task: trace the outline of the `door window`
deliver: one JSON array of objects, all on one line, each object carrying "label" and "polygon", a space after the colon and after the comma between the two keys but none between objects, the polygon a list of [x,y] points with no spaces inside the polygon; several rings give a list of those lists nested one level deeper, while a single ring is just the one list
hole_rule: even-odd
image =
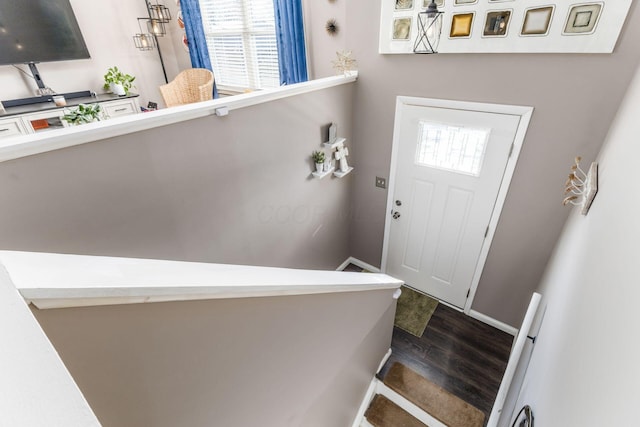
[{"label": "door window", "polygon": [[482,166],[487,143],[490,133],[490,129],[451,126],[420,121],[419,125],[417,149],[415,163],[419,165],[436,168],[467,175],[479,176]]}]

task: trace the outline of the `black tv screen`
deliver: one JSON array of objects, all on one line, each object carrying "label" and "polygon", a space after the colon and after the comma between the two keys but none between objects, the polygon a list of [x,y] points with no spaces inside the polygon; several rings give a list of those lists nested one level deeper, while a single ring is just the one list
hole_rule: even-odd
[{"label": "black tv screen", "polygon": [[0,65],[34,62],[43,62],[91,58],[71,6],[68,0],[0,0]]}]

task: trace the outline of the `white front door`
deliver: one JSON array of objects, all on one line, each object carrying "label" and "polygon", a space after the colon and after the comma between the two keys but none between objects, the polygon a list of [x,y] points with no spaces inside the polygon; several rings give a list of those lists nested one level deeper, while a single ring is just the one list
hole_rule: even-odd
[{"label": "white front door", "polygon": [[386,273],[404,280],[409,285],[457,307],[463,308],[469,294],[501,186],[506,168],[521,120],[522,115],[490,112],[468,109],[447,108],[400,103],[396,115],[393,161],[389,205],[383,262],[383,268]]}]

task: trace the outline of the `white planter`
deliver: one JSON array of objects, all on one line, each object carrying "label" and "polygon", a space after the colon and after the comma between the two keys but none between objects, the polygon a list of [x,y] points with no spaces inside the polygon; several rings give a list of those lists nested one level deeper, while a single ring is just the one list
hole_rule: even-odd
[{"label": "white planter", "polygon": [[112,83],[110,83],[110,89],[112,93],[119,96],[123,96],[126,95],[126,92],[122,84]]},{"label": "white planter", "polygon": [[323,165],[325,164],[321,163],[315,163],[316,168],[316,172],[321,173],[323,172]]}]

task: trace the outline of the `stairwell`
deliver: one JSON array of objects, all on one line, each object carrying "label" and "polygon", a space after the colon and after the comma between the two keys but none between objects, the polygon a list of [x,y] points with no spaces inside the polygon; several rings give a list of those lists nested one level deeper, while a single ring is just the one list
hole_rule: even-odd
[{"label": "stairwell", "polygon": [[455,396],[403,365],[396,362],[382,379],[377,378],[375,393],[360,425],[362,427],[420,427],[424,426],[435,427],[483,427],[485,420],[485,416],[481,411],[459,398]]}]

